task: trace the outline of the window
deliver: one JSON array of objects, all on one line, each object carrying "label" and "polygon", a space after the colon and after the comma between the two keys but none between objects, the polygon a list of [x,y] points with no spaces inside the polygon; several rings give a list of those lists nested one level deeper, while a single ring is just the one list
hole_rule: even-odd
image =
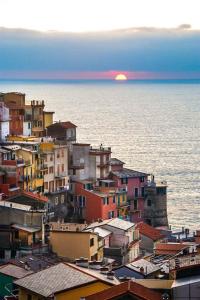
[{"label": "window", "polygon": [[57,154],[57,158],[60,158],[60,153],[58,149]]},{"label": "window", "polygon": [[19,239],[19,231],[16,231],[15,234],[15,239]]},{"label": "window", "polygon": [[134,196],[137,197],[138,197],[138,188],[135,188],[134,192]]},{"label": "window", "polygon": [[62,164],[61,167],[62,172],[64,172],[64,164]]},{"label": "window", "polygon": [[31,124],[32,123],[28,122],[28,129],[31,129]]},{"label": "window", "polygon": [[114,211],[110,211],[109,213],[108,211],[108,219],[114,218],[115,216],[115,215]]},{"label": "window", "polygon": [[62,148],[61,152],[61,156],[64,157],[64,150]]},{"label": "window", "polygon": [[141,196],[144,197],[145,195],[145,190],[143,186],[141,189]]},{"label": "window", "polygon": [[65,199],[64,195],[61,195],[61,203],[63,204]]},{"label": "window", "polygon": [[58,197],[55,197],[55,205],[58,205]]},{"label": "window", "polygon": [[126,195],[127,194],[123,193],[123,202],[127,201],[126,200]]},{"label": "window", "polygon": [[140,177],[140,182],[144,182],[145,177]]},{"label": "window", "polygon": [[49,174],[52,174],[54,172],[54,168],[53,167],[49,167]]},{"label": "window", "polygon": [[53,161],[53,155],[51,153],[50,160],[51,161]]},{"label": "window", "polygon": [[109,205],[109,199],[110,198],[106,197],[104,198],[103,199],[103,204],[105,205]]},{"label": "window", "polygon": [[121,178],[121,184],[128,184],[128,178]]},{"label": "window", "polygon": [[48,189],[48,182],[44,182],[44,189]]},{"label": "window", "polygon": [[[119,206],[120,204],[120,195],[118,195],[118,202],[117,200]],[[123,200],[124,200],[124,199],[123,198]]]},{"label": "window", "polygon": [[148,198],[147,202],[147,206],[149,206],[150,207],[152,203],[150,198],[149,200]]},{"label": "window", "polygon": [[79,207],[85,207],[85,196],[79,196]]},{"label": "window", "polygon": [[165,187],[163,188],[158,187],[157,190],[156,189],[158,196],[160,194],[161,195],[165,195],[166,193],[166,188]]},{"label": "window", "polygon": [[134,206],[134,210],[137,210],[138,208],[138,203],[137,199],[134,199],[134,204],[133,202]]},{"label": "window", "polygon": [[116,203],[116,198],[117,197],[113,196],[113,203]]},{"label": "window", "polygon": [[94,246],[94,238],[91,238],[90,241],[90,247]]}]

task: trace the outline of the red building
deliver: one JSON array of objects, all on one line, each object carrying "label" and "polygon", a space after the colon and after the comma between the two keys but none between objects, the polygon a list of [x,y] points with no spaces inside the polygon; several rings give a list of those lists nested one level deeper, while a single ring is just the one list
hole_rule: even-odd
[{"label": "red building", "polygon": [[123,189],[127,191],[127,196],[130,206],[130,220],[135,223],[139,222],[139,221],[143,220],[143,216],[145,201],[145,187],[147,184],[148,178],[148,174],[129,169],[123,167],[124,163],[116,158],[113,158],[110,160],[111,170],[110,178],[115,181],[115,186],[120,189]]},{"label": "red building", "polygon": [[[0,163],[1,167],[0,172],[0,193],[6,198],[13,196],[18,194],[23,187],[24,164],[24,161],[21,159],[15,159],[14,152],[11,150],[9,150],[1,148],[0,151]],[[6,146],[9,147],[19,147],[17,146]]]},{"label": "red building", "polygon": [[115,192],[110,192],[108,189],[100,187],[93,187],[92,182],[76,182],[75,185],[75,208],[79,213],[79,214],[86,222],[90,223],[95,221],[108,219],[117,217],[117,211],[116,196]]}]

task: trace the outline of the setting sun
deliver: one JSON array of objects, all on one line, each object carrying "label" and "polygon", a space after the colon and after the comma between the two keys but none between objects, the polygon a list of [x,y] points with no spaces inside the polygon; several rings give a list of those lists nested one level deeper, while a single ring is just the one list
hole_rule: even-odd
[{"label": "setting sun", "polygon": [[118,74],[117,76],[116,74],[115,80],[120,81],[122,81],[127,80],[127,76],[124,74]]}]

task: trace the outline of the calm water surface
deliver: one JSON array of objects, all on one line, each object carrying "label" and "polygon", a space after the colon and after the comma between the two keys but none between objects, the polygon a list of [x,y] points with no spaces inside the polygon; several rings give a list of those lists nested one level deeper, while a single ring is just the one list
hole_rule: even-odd
[{"label": "calm water surface", "polygon": [[78,142],[88,142],[94,145],[112,146],[112,155],[126,162],[126,166],[138,170],[155,174],[156,178],[160,180],[168,180],[168,209],[169,223],[174,227],[186,226],[192,228],[199,228],[200,212],[200,165],[199,161],[200,155],[200,84],[168,83],[97,83],[93,82],[78,83],[11,82],[1,81],[0,90],[4,92],[11,91],[25,92],[28,100],[39,99],[45,100],[47,110],[55,111],[55,120],[70,120],[78,126]]}]

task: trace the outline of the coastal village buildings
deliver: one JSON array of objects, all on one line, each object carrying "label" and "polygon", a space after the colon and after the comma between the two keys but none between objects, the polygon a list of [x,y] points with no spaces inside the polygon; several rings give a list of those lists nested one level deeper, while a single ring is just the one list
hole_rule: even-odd
[{"label": "coastal village buildings", "polygon": [[2,101],[1,103],[0,101],[0,141],[4,141],[9,134],[9,110]]},{"label": "coastal village buildings", "polygon": [[113,218],[113,219],[100,222],[93,223],[86,228],[94,232],[97,227],[111,233],[109,237],[109,243],[104,248],[104,256],[114,259],[119,264],[123,264],[135,260],[139,255],[139,231],[135,228],[135,224],[131,222],[125,221],[118,218]]},{"label": "coastal village buildings", "polygon": [[14,92],[10,92],[8,93],[1,93],[0,96],[0,101],[5,103],[4,104],[9,108],[10,119],[9,122],[9,134],[12,135],[23,135],[23,123],[24,119],[25,101],[25,94],[21,93]]},{"label": "coastal village buildings", "polygon": [[45,135],[45,129],[53,123],[53,116],[54,112],[45,112],[44,110],[45,104],[44,106],[44,101],[33,100],[30,104],[26,103],[25,97],[24,93],[11,92],[7,93],[0,93],[0,102],[3,102],[9,110],[10,117],[9,120],[9,135],[21,135],[28,136],[33,135],[37,137],[41,137]]},{"label": "coastal village buildings", "polygon": [[165,181],[157,182],[152,175],[125,167],[124,162],[112,156],[111,148],[102,146],[94,147],[88,143],[77,143],[77,126],[69,121],[53,122],[53,112],[45,112],[45,101],[35,100],[26,103],[25,93],[0,93],[0,293],[0,297],[13,296],[17,299],[43,299],[47,298],[74,299],[114,299],[129,296],[139,299],[177,299],[183,296],[198,295],[199,274],[199,230],[194,234],[175,233],[169,229],[167,215],[167,185]]}]

